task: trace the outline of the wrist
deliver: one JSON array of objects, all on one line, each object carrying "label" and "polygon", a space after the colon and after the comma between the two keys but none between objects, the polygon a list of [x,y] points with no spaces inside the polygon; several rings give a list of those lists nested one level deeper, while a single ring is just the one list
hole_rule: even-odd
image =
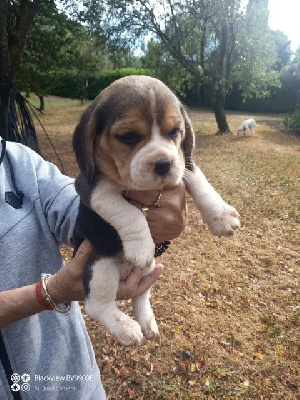
[{"label": "wrist", "polygon": [[50,275],[46,282],[47,291],[52,300],[57,304],[64,303],[66,300],[64,292],[60,287],[57,280],[57,276],[55,275]]},{"label": "wrist", "polygon": [[49,310],[53,310],[53,309],[50,305],[46,300],[43,295],[42,284],[42,280],[40,280],[40,281],[36,283],[35,288],[36,299],[38,303],[42,308],[43,309]]},{"label": "wrist", "polygon": [[56,275],[42,274],[41,280],[36,285],[36,295],[37,301],[44,309],[49,310],[54,310],[61,313],[66,313],[71,307],[71,302],[65,302],[63,291],[59,289]]}]

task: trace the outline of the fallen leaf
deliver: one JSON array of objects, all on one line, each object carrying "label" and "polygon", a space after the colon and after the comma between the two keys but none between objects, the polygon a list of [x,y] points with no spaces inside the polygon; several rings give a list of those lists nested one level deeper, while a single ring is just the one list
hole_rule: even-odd
[{"label": "fallen leaf", "polygon": [[263,360],[264,357],[262,353],[258,352],[254,355],[258,358],[258,359]]}]

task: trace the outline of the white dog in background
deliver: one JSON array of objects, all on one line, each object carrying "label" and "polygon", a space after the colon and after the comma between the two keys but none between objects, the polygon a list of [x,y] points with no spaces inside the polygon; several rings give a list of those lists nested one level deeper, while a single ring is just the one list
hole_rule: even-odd
[{"label": "white dog in background", "polygon": [[236,134],[238,135],[243,131],[244,136],[246,132],[249,129],[252,134],[253,135],[254,135],[254,131],[253,128],[257,126],[256,121],[253,119],[249,119],[244,121],[243,122],[240,126],[239,126]]}]

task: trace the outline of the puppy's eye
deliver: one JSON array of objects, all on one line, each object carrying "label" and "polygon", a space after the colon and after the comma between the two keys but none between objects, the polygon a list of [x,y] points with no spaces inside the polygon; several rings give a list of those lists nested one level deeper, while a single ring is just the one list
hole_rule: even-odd
[{"label": "puppy's eye", "polygon": [[178,128],[174,128],[169,134],[170,138],[173,140],[174,140],[179,136],[180,130]]},{"label": "puppy's eye", "polygon": [[128,146],[133,147],[138,143],[140,142],[141,138],[142,137],[138,134],[134,133],[126,133],[128,134],[118,135],[116,136],[119,141],[124,144]]}]

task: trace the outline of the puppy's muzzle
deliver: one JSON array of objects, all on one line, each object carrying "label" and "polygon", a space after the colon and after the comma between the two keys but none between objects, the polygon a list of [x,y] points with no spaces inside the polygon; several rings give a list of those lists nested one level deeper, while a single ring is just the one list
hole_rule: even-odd
[{"label": "puppy's muzzle", "polygon": [[155,162],[155,164],[154,169],[157,174],[161,176],[163,176],[167,174],[170,171],[171,167],[171,161],[167,159],[162,159]]}]

